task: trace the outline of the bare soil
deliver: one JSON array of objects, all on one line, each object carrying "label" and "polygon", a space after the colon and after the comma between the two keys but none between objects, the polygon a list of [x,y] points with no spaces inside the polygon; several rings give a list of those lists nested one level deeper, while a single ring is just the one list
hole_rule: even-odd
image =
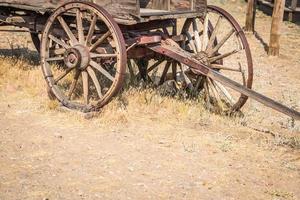
[{"label": "bare soil", "polygon": [[[202,106],[189,101],[185,102],[167,97],[161,97],[151,90],[139,91],[133,89],[124,92],[99,113],[92,117],[75,112],[67,111],[59,107],[56,102],[48,100],[42,75],[28,34],[1,32],[0,83],[0,200],[31,199],[248,199],[300,199],[300,124],[281,114],[269,109],[254,101],[250,100],[243,109],[244,117],[233,118],[216,115],[205,110]],[[282,25],[281,54],[279,58],[267,57],[263,44],[268,42],[271,18],[258,11],[256,35],[247,35],[252,50],[255,70],[254,89],[300,111],[300,26],[286,22]],[[223,7],[238,19],[239,23],[244,25],[245,13],[245,4],[226,0],[224,4],[214,3]]]}]

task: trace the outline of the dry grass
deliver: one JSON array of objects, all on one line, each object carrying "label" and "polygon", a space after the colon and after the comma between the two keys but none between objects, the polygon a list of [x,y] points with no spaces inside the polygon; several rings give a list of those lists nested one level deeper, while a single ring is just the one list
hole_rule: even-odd
[{"label": "dry grass", "polygon": [[[154,123],[161,125],[168,124],[175,126],[179,125],[185,127],[204,129],[208,131],[213,131],[224,130],[224,131],[242,138],[258,140],[268,144],[283,145],[299,148],[299,137],[297,134],[300,130],[300,126],[298,122],[293,122],[289,118],[275,112],[253,101],[249,101],[244,109],[245,113],[245,117],[230,117],[217,115],[206,110],[201,100],[193,100],[175,97],[161,95],[159,91],[151,89],[145,89],[137,87],[128,87],[110,103],[102,109],[100,113],[93,115],[93,118],[86,122],[86,118],[90,118],[76,112],[72,112],[61,109],[60,104],[55,101],[51,101],[47,98],[46,87],[38,61],[38,55],[33,49],[27,34],[21,33],[17,33],[4,38],[3,44],[6,50],[1,50],[0,85],[1,93],[3,98],[10,99],[9,101],[19,105],[20,109],[27,109],[34,112],[60,116],[84,124],[92,123],[98,126],[125,126],[137,124]],[[284,67],[278,69],[285,77],[291,74],[291,78],[296,78],[298,73],[294,73],[294,67],[292,72],[288,74],[284,74],[284,70],[289,70],[288,66],[299,64],[299,60],[293,57],[268,58],[255,37],[248,36],[254,54],[255,70],[255,75],[254,88],[258,91],[274,97],[288,104],[297,106],[297,87],[298,83],[293,87],[286,87],[279,83],[288,84],[283,81],[293,81],[281,78],[284,76],[274,76],[274,82],[268,78],[263,78],[272,73],[277,70],[274,65],[284,65]],[[287,23],[284,29],[286,34],[283,38],[283,44],[290,44],[291,40],[298,34],[299,28]],[[229,11],[234,15],[239,15],[244,8],[244,4],[237,3],[237,7]],[[258,22],[263,21],[265,25],[269,18],[258,11]],[[290,46],[283,46],[282,50],[285,55]],[[261,31],[263,39],[268,35]],[[257,26],[258,32],[262,26],[259,23]],[[238,18],[242,24],[244,18]],[[267,111],[272,114],[266,116]],[[266,142],[264,138],[268,134]],[[213,3],[223,5],[223,3],[217,3]],[[298,50],[294,53],[298,55]],[[270,89],[274,87],[274,91]]]},{"label": "dry grass", "polygon": [[[11,195],[11,199],[58,199],[100,198],[103,195],[122,192],[123,196],[133,194],[137,195],[144,192],[145,196],[132,199],[144,199],[146,194],[165,195],[171,193],[187,199],[221,199],[226,197],[250,199],[297,199],[299,195],[299,173],[300,127],[298,123],[251,100],[244,107],[244,117],[231,117],[214,114],[205,109],[202,101],[162,95],[160,91],[149,88],[128,87],[99,112],[87,115],[62,108],[57,101],[50,101],[47,96],[46,87],[37,59],[37,54],[30,50],[33,46],[28,44],[29,50],[13,44],[14,52],[10,50],[10,46],[5,38],[6,50],[0,51],[0,98],[1,152],[0,161],[2,170],[0,187],[2,196]],[[290,57],[268,58],[254,36],[248,36],[255,59],[255,90],[275,97],[286,104],[297,106],[299,85],[297,67],[297,62]],[[232,6],[232,13],[238,16],[242,13],[239,6]],[[13,43],[22,43],[18,40],[28,40],[28,36],[17,35]],[[189,191],[193,194],[199,192],[201,197],[184,196]],[[257,21],[265,20],[263,24],[258,24],[258,30],[270,19],[265,17]],[[97,192],[100,196],[91,196]],[[63,196],[53,196],[57,193]],[[288,50],[282,49],[285,54]],[[283,44],[287,43],[286,37]],[[296,32],[300,30],[292,28]]]},{"label": "dry grass", "polygon": [[[98,113],[93,115],[92,119],[86,120],[88,117],[80,113],[63,109],[57,101],[49,100],[47,96],[45,83],[39,65],[33,65],[32,61],[25,57],[6,57],[0,57],[1,68],[0,69],[0,87],[3,92],[10,95],[11,102],[20,103],[20,109],[26,109],[38,113],[46,113],[52,115],[56,115],[80,123],[84,126],[86,124],[92,123],[97,126],[104,127],[123,127],[136,124],[147,124],[156,123],[162,125],[166,123],[178,126],[183,126],[189,128],[198,128],[217,131],[218,129],[225,130],[231,133],[232,128],[238,130],[242,133],[247,131],[247,135],[241,135],[238,131],[232,135],[238,135],[240,139],[253,139],[263,143],[268,146],[273,145],[288,146],[293,148],[300,149],[299,142],[300,138],[293,134],[290,136],[282,136],[277,132],[273,132],[268,129],[253,128],[250,120],[246,117],[232,117],[215,114],[208,111],[205,107],[201,99],[195,100],[187,99],[177,96],[173,97],[161,94],[159,90],[149,88],[137,87],[129,87],[112,100],[113,101],[106,106]],[[257,135],[249,134],[249,130],[253,131],[253,129],[257,132],[268,134],[267,138]],[[227,140],[220,147],[225,151],[229,148]]]}]

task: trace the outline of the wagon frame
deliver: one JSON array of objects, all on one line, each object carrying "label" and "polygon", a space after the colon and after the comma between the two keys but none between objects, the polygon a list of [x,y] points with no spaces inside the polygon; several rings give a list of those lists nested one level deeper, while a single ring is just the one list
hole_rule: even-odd
[{"label": "wagon frame", "polygon": [[[239,110],[250,97],[295,119],[300,119],[300,113],[252,90],[253,66],[251,52],[245,36],[241,28],[231,15],[224,10],[214,6],[207,6],[206,0],[163,1],[159,0],[111,0],[77,1],[64,1],[57,3],[46,0],[36,0],[34,4],[26,0],[0,1],[0,19],[1,25],[10,25],[28,28],[37,49],[40,53],[42,69],[48,88],[49,96],[58,100],[66,107],[87,112],[98,110],[109,102],[122,88],[127,72],[138,80],[158,87],[166,83],[175,85],[178,90],[184,90],[190,98],[203,97],[208,108],[215,107],[214,111],[232,113]],[[184,22],[182,28],[178,30],[178,19]],[[132,62],[136,63],[138,70],[134,71],[132,67]]]}]

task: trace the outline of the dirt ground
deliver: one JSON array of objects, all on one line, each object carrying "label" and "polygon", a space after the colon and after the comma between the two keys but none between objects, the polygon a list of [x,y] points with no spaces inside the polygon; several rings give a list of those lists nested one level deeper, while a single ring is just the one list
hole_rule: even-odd
[{"label": "dirt ground", "polygon": [[[201,106],[158,95],[152,91],[127,90],[107,106],[98,115],[91,117],[75,112],[66,111],[47,98],[44,82],[37,61],[37,55],[34,51],[28,35],[24,33],[1,32],[0,83],[0,200],[35,199],[208,199],[300,199],[300,124],[283,115],[250,100],[243,109],[244,118],[231,118],[210,113]],[[268,57],[263,46],[268,43],[271,18],[258,11],[255,35],[247,34],[253,55],[255,73],[254,78],[254,89],[300,111],[300,27],[287,22],[282,26],[281,53],[279,58]],[[240,24],[244,24],[245,4],[225,0],[223,3],[213,3],[223,7],[238,19]],[[15,56],[11,56],[13,47]]]}]

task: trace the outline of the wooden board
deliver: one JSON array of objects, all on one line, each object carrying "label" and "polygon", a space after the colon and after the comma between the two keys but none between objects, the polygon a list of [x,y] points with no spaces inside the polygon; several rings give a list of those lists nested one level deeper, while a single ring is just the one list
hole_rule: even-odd
[{"label": "wooden board", "polygon": [[140,0],[141,9],[142,8],[152,9],[161,10],[182,11],[189,11],[187,10],[194,11],[201,11],[205,10],[206,6],[206,0]]},{"label": "wooden board", "polygon": [[[194,16],[196,11],[200,15],[204,14],[206,10],[206,0],[83,0],[81,1],[93,2],[100,6],[104,8],[116,19],[118,23],[125,24],[133,24],[147,21],[160,19],[158,12],[153,13],[153,18],[151,18],[151,11],[148,10],[147,19],[142,19],[140,13],[140,6],[149,9],[162,10],[161,15],[162,15],[161,19],[164,19],[172,17],[187,17]],[[2,0],[0,2],[0,6],[6,6],[35,11],[45,12],[50,11],[56,8],[65,3],[73,1],[74,0]],[[172,11],[167,13],[162,11]],[[187,14],[190,10],[191,15]]]},{"label": "wooden board", "polygon": [[[128,15],[129,13],[133,15],[138,15],[138,9],[139,11],[137,4],[138,0],[84,0],[82,1],[93,2],[103,7],[109,11],[111,13],[121,15],[125,14]],[[45,10],[54,9],[65,3],[70,2],[75,0],[1,0],[0,4],[9,6],[20,7],[31,7],[32,9],[39,10]]]}]

